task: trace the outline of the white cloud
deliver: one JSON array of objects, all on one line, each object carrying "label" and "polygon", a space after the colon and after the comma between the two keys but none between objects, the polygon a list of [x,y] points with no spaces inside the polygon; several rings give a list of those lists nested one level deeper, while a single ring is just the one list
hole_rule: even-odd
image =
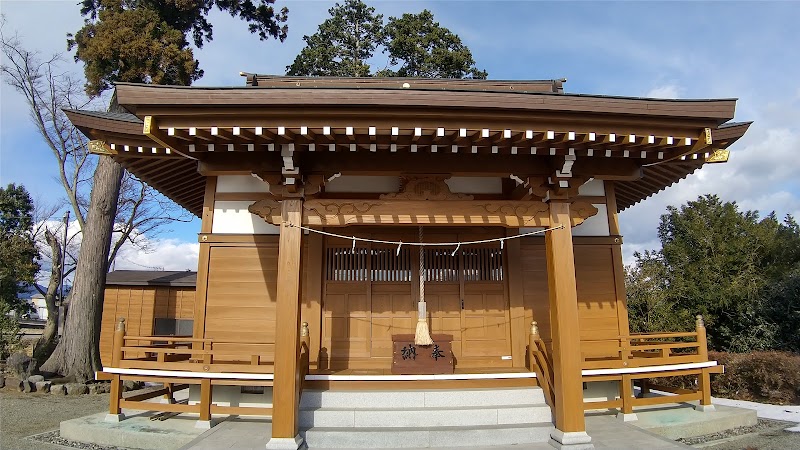
[{"label": "white cloud", "polygon": [[[163,270],[180,271],[187,270],[196,271],[198,266],[199,244],[195,242],[188,242],[180,239],[172,238],[150,237],[140,235],[136,237],[137,245],[126,242],[120,249],[111,270]],[[41,270],[37,277],[39,283],[46,283],[49,278],[50,262],[50,250],[42,238],[38,244],[41,256]],[[68,228],[69,252],[74,255],[78,255],[82,237],[77,221],[71,221]],[[63,224],[59,221],[50,220],[45,222],[47,228],[57,235],[60,242],[63,235]],[[74,272],[68,278],[70,284],[74,276]],[[114,237],[115,241],[119,234],[115,233]],[[68,267],[72,265],[68,261]]]},{"label": "white cloud", "polygon": [[646,93],[645,97],[652,98],[664,98],[669,99],[680,98],[683,94],[684,89],[676,84],[668,84],[666,85],[658,86],[652,89]]},{"label": "white cloud", "polygon": [[734,144],[729,163],[707,165],[672,187],[623,212],[619,217],[625,239],[624,252],[626,264],[633,263],[631,256],[634,250],[657,249],[661,244],[654,239],[660,218],[668,205],[679,206],[704,194],[716,194],[724,201],[736,201],[741,211],[757,209],[762,217],[774,210],[780,219],[787,214],[800,215],[800,185],[797,178],[798,165],[796,155],[800,154],[800,130],[787,128],[765,129],[759,127],[757,121],[742,141]]},{"label": "white cloud", "polygon": [[113,270],[187,270],[196,271],[198,263],[199,244],[170,238],[166,239],[147,239],[148,249],[144,250],[127,244],[122,247],[113,266]]}]

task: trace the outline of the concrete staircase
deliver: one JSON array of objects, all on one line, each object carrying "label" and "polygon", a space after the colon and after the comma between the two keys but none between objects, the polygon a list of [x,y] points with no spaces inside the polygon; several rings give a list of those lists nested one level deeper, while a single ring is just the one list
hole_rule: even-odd
[{"label": "concrete staircase", "polygon": [[548,442],[550,432],[553,428],[550,408],[546,404],[541,390],[537,387],[519,388],[446,390],[365,391],[304,391],[301,399],[299,418],[301,433],[309,448],[408,448],[507,445]]}]

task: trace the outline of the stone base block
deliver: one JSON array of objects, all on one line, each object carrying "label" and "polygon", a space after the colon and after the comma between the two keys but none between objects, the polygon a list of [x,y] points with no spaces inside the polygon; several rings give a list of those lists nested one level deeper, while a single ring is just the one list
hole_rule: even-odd
[{"label": "stone base block", "polygon": [[695,411],[705,412],[709,412],[716,411],[716,409],[714,405],[713,404],[709,405],[705,405],[699,404],[694,406]]},{"label": "stone base block", "polygon": [[626,413],[619,412],[618,414],[617,412],[616,418],[623,421],[623,422],[627,422],[638,421],[638,415],[634,413],[630,413],[626,414]]},{"label": "stone base block", "polygon": [[269,440],[266,445],[266,449],[285,450],[295,450],[304,449],[305,447],[303,438],[299,434],[293,438],[276,438],[274,437]]},{"label": "stone base block", "polygon": [[106,422],[113,423],[117,423],[125,419],[126,418],[124,414],[120,413],[121,414],[107,414],[105,417],[104,421]]},{"label": "stone base block", "polygon": [[207,430],[212,428],[216,424],[214,420],[197,420],[193,428]]},{"label": "stone base block", "polygon": [[564,432],[557,429],[553,429],[550,434],[549,444],[556,449],[581,450],[594,450],[594,446],[591,442],[591,437],[585,432]]}]

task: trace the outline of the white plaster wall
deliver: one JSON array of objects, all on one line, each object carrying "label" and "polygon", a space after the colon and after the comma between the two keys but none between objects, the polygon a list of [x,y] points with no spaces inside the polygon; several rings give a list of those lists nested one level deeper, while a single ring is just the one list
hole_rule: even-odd
[{"label": "white plaster wall", "polygon": [[578,192],[579,196],[605,196],[604,188],[604,184],[603,180],[591,179],[580,186]]},{"label": "white plaster wall", "polygon": [[498,177],[452,177],[445,181],[453,193],[476,194],[502,194],[502,178]]},{"label": "white plaster wall", "polygon": [[[605,204],[593,204],[598,210],[597,214],[587,219],[578,226],[572,229],[573,236],[610,236],[608,224],[607,208]],[[519,233],[522,234],[545,229],[543,228],[524,227],[519,229]]]},{"label": "white plaster wall", "polygon": [[248,208],[254,201],[216,201],[214,207],[214,212],[212,228],[212,233],[245,234],[280,234],[280,227],[268,223],[262,218],[249,212]]},{"label": "white plaster wall", "polygon": [[325,188],[326,192],[334,193],[341,192],[364,193],[391,193],[399,191],[400,182],[399,177],[387,176],[352,176],[342,175],[326,183]]},{"label": "white plaster wall", "polygon": [[217,178],[216,192],[223,193],[238,193],[261,192],[269,192],[269,184],[256,177],[249,175],[222,175]]},{"label": "white plaster wall", "polygon": [[598,210],[597,214],[587,219],[572,230],[574,236],[609,236],[609,232],[607,210],[607,206],[604,204],[593,204]]},{"label": "white plaster wall", "polygon": [[[523,234],[530,233],[536,231],[540,231],[546,229],[543,227],[521,227],[523,228],[519,228],[519,234]],[[533,235],[530,237],[534,237],[539,236],[544,237],[544,233],[539,233],[541,234]]]},{"label": "white plaster wall", "polygon": [[602,382],[594,382],[586,384],[587,388],[583,390],[584,401],[607,401],[619,398],[619,381],[604,381]]},{"label": "white plaster wall", "polygon": [[[212,402],[220,406],[263,407],[272,407],[273,399],[273,392],[272,387],[264,387],[264,394],[241,393],[241,388],[238,386],[214,386],[212,393]],[[200,385],[189,385],[189,404],[196,404],[200,402]]]}]

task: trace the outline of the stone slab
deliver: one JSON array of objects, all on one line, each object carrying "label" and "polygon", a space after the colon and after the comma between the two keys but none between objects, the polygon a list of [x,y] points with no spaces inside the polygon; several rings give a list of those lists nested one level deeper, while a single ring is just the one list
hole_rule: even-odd
[{"label": "stone slab", "polygon": [[397,410],[381,410],[363,409],[355,411],[355,427],[372,428],[392,428],[415,427],[422,425],[429,427],[467,427],[493,425],[497,425],[498,408],[466,408],[456,409],[452,408],[444,409],[421,408],[419,409]]},{"label": "stone slab", "polygon": [[528,387],[526,388],[488,389],[450,390],[433,390],[425,391],[425,407],[464,407],[505,405],[503,406],[545,404],[543,392],[539,387]]}]

